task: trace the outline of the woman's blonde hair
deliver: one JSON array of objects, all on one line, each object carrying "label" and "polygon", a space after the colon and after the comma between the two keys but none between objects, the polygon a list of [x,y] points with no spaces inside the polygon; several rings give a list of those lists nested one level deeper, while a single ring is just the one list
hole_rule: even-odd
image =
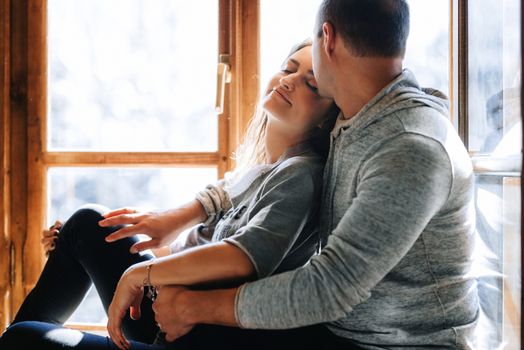
[{"label": "woman's blonde hair", "polygon": [[[268,118],[267,114],[260,105],[259,103],[250,121],[242,142],[237,148],[234,154],[234,158],[237,163],[233,174],[241,174],[254,166],[266,163],[266,152],[264,143]],[[320,155],[326,156],[329,149],[329,133],[333,126],[339,111],[338,107],[334,104],[327,112],[327,118],[318,129],[313,132],[311,139],[313,142],[313,146]],[[303,48],[312,45],[311,39],[306,39],[292,48],[284,61],[288,59],[289,57]]]}]

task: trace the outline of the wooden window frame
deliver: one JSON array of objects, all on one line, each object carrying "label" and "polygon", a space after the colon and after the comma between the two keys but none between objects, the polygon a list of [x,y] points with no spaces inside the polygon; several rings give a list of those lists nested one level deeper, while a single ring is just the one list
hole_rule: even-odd
[{"label": "wooden window frame", "polygon": [[[48,152],[47,144],[47,0],[0,0],[0,48],[2,59],[0,74],[1,124],[0,141],[2,174],[0,180],[3,197],[0,203],[0,279],[0,330],[11,321],[26,295],[35,285],[45,262],[40,236],[46,221],[46,172],[51,167],[116,167],[186,167],[217,166],[219,178],[235,165],[230,156],[240,140],[256,104],[259,83],[258,26],[259,0],[217,0],[219,4],[219,54],[229,54],[232,80],[226,87],[224,113],[218,117],[218,151],[211,152]],[[81,325],[81,329],[100,330],[104,327]]]}]

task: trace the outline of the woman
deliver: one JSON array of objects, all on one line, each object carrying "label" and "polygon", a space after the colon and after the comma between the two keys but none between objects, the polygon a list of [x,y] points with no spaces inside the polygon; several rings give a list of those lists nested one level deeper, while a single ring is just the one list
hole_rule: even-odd
[{"label": "woman", "polygon": [[[210,186],[188,205],[161,214],[139,213],[125,208],[101,215],[106,209],[93,207],[77,211],[61,228],[59,224],[47,232],[51,234],[43,241],[46,247],[52,250],[56,238],[56,247],[51,253],[38,283],[25,300],[13,323],[0,339],[2,350],[32,346],[42,349],[58,349],[66,345],[72,348],[106,349],[115,348],[152,349],[183,345],[184,339],[167,345],[150,345],[158,331],[151,305],[155,289],[164,285],[184,285],[196,287],[219,283],[239,283],[250,279],[263,277],[303,265],[314,252],[319,239],[316,233],[316,205],[321,189],[323,154],[327,146],[327,135],[338,112],[332,101],[318,95],[312,70],[310,41],[295,46],[285,61],[281,71],[272,78],[261,102],[262,109],[253,118],[244,142],[237,154],[238,166],[230,180],[217,186]],[[108,329],[113,345],[106,338],[65,329],[60,327],[80,303],[91,283],[95,284],[109,317]],[[179,238],[171,248],[176,253],[154,260],[150,255],[132,254],[145,249],[160,247],[173,240],[183,230],[200,222],[185,239]],[[138,232],[148,234],[152,240],[139,243],[133,236]],[[151,298],[143,298],[145,290]],[[53,236],[59,228],[58,239]]]}]

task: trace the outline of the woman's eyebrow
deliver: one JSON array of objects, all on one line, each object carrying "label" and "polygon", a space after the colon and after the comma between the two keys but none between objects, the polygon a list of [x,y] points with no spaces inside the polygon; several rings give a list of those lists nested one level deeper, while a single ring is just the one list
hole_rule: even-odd
[{"label": "woman's eyebrow", "polygon": [[289,61],[293,62],[298,68],[300,65],[300,61],[299,63],[296,59],[290,58],[289,57]]}]

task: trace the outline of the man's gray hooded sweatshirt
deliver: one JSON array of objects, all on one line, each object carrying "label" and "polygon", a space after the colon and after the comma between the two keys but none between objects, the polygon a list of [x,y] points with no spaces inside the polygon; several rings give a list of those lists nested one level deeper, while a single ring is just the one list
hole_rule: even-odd
[{"label": "man's gray hooded sweatshirt", "polygon": [[474,234],[473,178],[471,162],[461,141],[448,119],[447,103],[439,92],[420,89],[412,73],[407,70],[386,87],[350,120],[340,119],[332,132],[330,153],[325,170],[320,222],[326,243],[320,254],[315,256],[304,267],[243,285],[236,297],[236,315],[239,325],[246,328],[281,329],[323,323],[335,334],[350,339],[363,348],[374,349],[424,348],[428,347],[465,348],[478,316],[478,303],[475,279],[470,274]]}]

